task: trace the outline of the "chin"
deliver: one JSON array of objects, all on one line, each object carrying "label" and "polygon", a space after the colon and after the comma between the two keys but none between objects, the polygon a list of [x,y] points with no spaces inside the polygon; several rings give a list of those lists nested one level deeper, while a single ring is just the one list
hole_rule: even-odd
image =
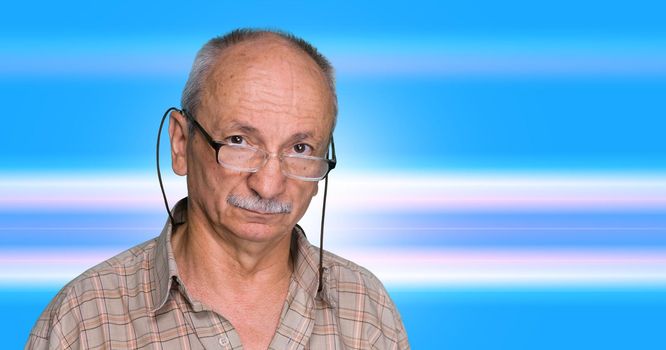
[{"label": "chin", "polygon": [[263,223],[245,223],[240,225],[237,230],[231,230],[240,238],[255,242],[262,242],[274,240],[278,240],[283,237],[288,235],[291,231],[292,227],[286,228],[282,225],[275,225]]}]

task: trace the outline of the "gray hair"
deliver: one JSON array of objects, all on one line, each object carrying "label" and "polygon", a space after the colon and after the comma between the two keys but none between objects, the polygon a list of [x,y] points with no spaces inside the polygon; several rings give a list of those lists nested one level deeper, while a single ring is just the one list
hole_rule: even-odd
[{"label": "gray hair", "polygon": [[277,30],[263,30],[245,28],[241,29],[237,29],[225,35],[213,38],[209,41],[198,51],[181,97],[181,105],[191,116],[195,116],[201,104],[201,95],[206,79],[215,63],[217,58],[222,54],[224,50],[236,44],[271,34],[276,35],[306,53],[318,66],[324,74],[332,95],[333,105],[333,123],[331,133],[335,127],[337,116],[337,99],[334,76],[334,70],[328,59],[321,54],[315,47],[306,41],[290,33]]}]

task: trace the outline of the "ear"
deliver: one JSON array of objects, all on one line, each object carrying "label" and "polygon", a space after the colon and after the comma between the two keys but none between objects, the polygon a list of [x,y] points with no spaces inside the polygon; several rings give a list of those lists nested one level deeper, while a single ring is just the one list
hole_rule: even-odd
[{"label": "ear", "polygon": [[187,121],[184,115],[179,111],[172,111],[170,116],[169,125],[169,132],[171,148],[172,168],[177,175],[183,176],[187,174],[187,142],[189,134]]}]

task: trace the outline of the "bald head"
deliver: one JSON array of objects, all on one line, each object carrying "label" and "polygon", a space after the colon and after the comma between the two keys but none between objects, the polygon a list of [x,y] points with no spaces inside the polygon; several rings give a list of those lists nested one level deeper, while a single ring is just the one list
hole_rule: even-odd
[{"label": "bald head", "polygon": [[[220,92],[229,81],[241,78],[237,74],[257,64],[266,63],[279,66],[281,62],[275,62],[288,56],[290,60],[291,68],[309,71],[308,76],[321,81],[325,84],[328,95],[329,111],[326,117],[332,119],[331,132],[334,127],[337,115],[337,100],[334,81],[333,69],[328,60],[306,41],[287,33],[276,31],[245,29],[239,29],[220,37],[214,38],[204,45],[197,55],[182,95],[181,106],[195,116],[207,99],[212,95]],[[311,85],[312,81],[306,82],[293,82],[296,84],[303,83]],[[252,79],[259,77],[243,76]],[[234,91],[225,91],[230,94]]]}]

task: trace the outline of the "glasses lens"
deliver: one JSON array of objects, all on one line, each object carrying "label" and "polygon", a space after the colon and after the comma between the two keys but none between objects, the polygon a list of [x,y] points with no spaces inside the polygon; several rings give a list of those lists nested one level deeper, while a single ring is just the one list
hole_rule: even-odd
[{"label": "glasses lens", "polygon": [[300,179],[308,181],[317,181],[322,179],[328,171],[328,162],[324,159],[316,157],[300,156],[291,156],[283,156],[283,171],[287,174]]},{"label": "glasses lens", "polygon": [[229,168],[240,171],[255,171],[263,164],[261,164],[264,158],[260,150],[250,147],[240,145],[228,144],[220,148],[218,154],[218,162],[222,165]]}]

